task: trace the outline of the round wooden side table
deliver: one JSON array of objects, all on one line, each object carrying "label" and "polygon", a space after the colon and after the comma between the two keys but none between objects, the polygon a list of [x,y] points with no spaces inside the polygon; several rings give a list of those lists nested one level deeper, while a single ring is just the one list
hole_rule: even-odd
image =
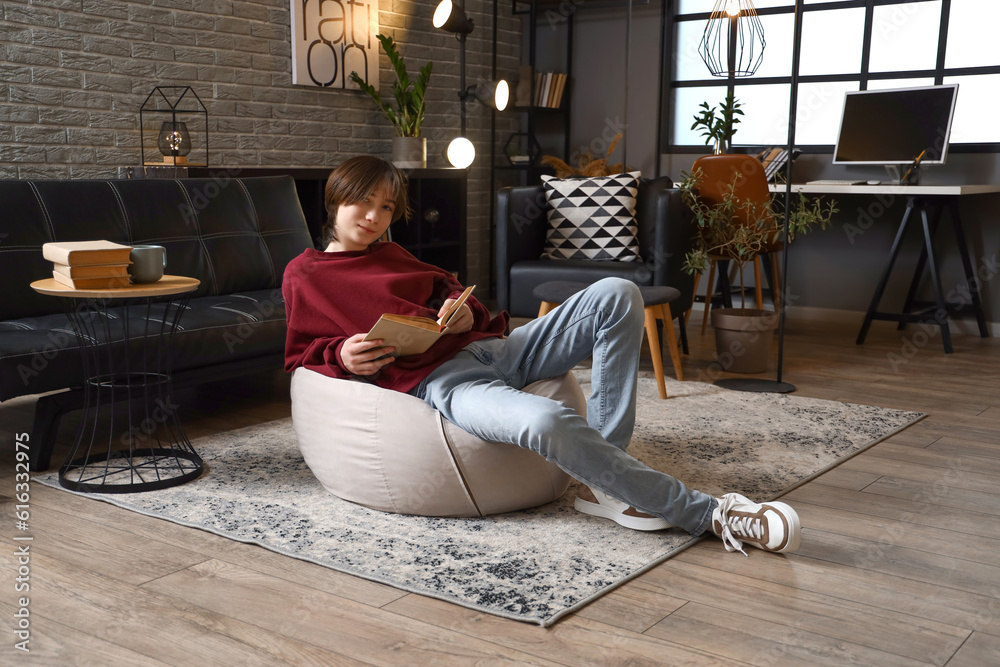
[{"label": "round wooden side table", "polygon": [[201,281],[188,277],[165,275],[159,282],[104,289],[74,289],[49,278],[30,283],[37,292],[60,298],[79,342],[84,372],[84,416],[74,444],[58,473],[61,486],[83,492],[116,493],[146,491],[170,487],[198,478],[205,466],[181,427],[171,390],[172,340],[188,302]]}]

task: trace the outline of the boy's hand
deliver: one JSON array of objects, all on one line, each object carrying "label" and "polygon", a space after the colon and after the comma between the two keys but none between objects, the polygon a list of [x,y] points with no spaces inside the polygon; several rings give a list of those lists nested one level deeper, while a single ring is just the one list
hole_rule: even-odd
[{"label": "boy's hand", "polygon": [[385,341],[381,339],[370,341],[364,341],[365,333],[359,333],[347,339],[342,346],[340,354],[342,365],[349,372],[355,375],[367,376],[376,374],[382,368],[396,359],[390,354],[396,350],[392,346],[385,346]]},{"label": "boy's hand", "polygon": [[[471,330],[474,322],[474,316],[471,310],[467,304],[463,304],[453,316],[448,324],[445,333],[452,334],[462,333]],[[458,299],[447,299],[438,312],[437,317],[441,318]]]}]

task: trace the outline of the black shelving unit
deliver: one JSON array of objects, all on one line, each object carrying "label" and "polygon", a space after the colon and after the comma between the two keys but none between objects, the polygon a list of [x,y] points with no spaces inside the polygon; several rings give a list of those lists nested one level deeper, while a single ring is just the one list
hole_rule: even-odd
[{"label": "black shelving unit", "polygon": [[[561,135],[561,147],[539,144],[540,149],[529,164],[512,164],[503,149],[511,134],[497,134],[495,122],[491,123],[490,178],[491,205],[490,210],[490,241],[495,237],[496,193],[499,187],[538,184],[542,175],[554,173],[552,169],[539,163],[544,154],[554,155],[565,161],[570,159],[570,94],[573,83],[572,62],[574,11],[564,12],[565,0],[511,0],[511,11],[514,16],[527,16],[528,32],[528,58],[525,64],[531,66],[533,74],[536,69],[539,21],[549,21],[545,14],[546,8],[559,14],[560,19],[565,19],[566,40],[564,66],[567,79],[559,108],[554,108],[531,105],[514,107],[498,113],[518,115],[520,123],[518,133],[526,136],[528,142],[538,143],[538,135],[550,136]],[[497,77],[497,33],[496,29],[499,0],[494,0],[493,7],[494,30],[493,35],[493,79]],[[495,293],[493,255],[491,251],[490,260],[491,295]],[[532,75],[529,99],[535,100],[536,86]]]},{"label": "black shelving unit", "polygon": [[439,168],[414,169],[408,172],[411,205],[413,213],[409,220],[396,222],[391,228],[392,240],[404,247],[420,260],[455,273],[463,285],[466,278],[466,261],[467,173],[466,169]]}]

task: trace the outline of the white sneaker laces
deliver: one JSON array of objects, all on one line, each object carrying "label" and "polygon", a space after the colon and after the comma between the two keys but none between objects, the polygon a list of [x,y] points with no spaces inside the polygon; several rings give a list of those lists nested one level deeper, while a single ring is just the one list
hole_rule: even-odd
[{"label": "white sneaker laces", "polygon": [[718,510],[722,528],[720,536],[727,552],[740,551],[745,556],[749,556],[742,547],[742,542],[739,538],[755,540],[759,542],[763,538],[764,528],[761,518],[750,516],[736,516],[730,517],[728,512],[741,501],[734,495],[728,494],[721,499]]}]

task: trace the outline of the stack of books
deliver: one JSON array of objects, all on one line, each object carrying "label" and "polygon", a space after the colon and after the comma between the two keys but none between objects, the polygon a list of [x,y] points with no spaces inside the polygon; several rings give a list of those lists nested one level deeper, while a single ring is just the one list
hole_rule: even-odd
[{"label": "stack of books", "polygon": [[53,278],[64,285],[77,289],[101,289],[127,287],[130,283],[129,269],[131,247],[108,241],[96,241],[70,242],[52,242],[43,244],[43,257],[53,262]]}]

